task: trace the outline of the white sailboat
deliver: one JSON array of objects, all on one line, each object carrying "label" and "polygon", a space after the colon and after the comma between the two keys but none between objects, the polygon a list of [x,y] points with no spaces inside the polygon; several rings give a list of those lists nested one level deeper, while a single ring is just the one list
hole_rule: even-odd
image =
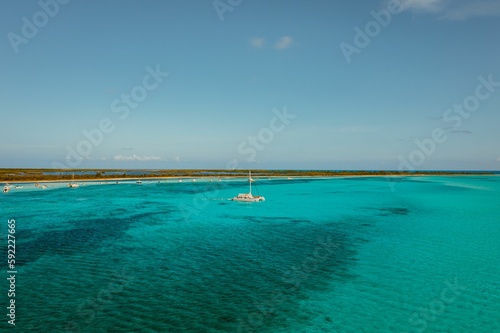
[{"label": "white sailboat", "polygon": [[10,191],[10,187],[6,185],[5,185],[3,189],[3,193],[8,193]]},{"label": "white sailboat", "polygon": [[238,196],[234,197],[231,199],[232,201],[247,202],[254,202],[265,201],[265,198],[262,196],[256,196],[252,195],[252,182],[254,181],[251,177],[251,173],[249,170],[249,193],[246,193],[238,194]]},{"label": "white sailboat", "polygon": [[79,186],[78,184],[74,182],[74,172],[72,175],[72,183],[71,181],[68,185],[68,187],[73,188],[78,188]]}]

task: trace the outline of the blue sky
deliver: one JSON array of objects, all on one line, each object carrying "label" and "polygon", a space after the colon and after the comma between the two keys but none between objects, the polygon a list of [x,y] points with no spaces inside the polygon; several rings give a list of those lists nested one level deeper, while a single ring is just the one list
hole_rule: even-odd
[{"label": "blue sky", "polygon": [[[159,168],[223,168],[334,169],[413,169],[500,170],[500,45],[497,34],[500,29],[500,3],[495,0],[306,1],[222,0],[217,2],[188,0],[28,1],[8,1],[0,3],[1,102],[0,167]],[[459,111],[452,106],[465,104],[473,111]]]}]

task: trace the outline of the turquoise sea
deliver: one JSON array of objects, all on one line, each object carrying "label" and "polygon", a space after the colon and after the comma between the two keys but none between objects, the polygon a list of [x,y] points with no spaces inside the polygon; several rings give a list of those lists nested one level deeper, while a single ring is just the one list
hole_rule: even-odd
[{"label": "turquoise sea", "polygon": [[[2,273],[1,296],[3,312],[0,332],[366,332],[500,332],[500,176],[421,177],[354,177],[323,179],[261,179],[256,182],[258,192],[267,198],[263,203],[239,203],[226,200],[248,189],[245,180],[179,182],[171,180],[99,184],[94,182],[74,189],[54,184],[43,190],[28,184],[0,196]],[[9,219],[15,219],[16,240],[15,329],[8,324],[7,237]]]}]

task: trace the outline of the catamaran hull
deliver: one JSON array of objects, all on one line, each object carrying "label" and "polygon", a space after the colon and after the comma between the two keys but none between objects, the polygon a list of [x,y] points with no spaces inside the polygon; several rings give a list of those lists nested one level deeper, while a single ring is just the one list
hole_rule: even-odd
[{"label": "catamaran hull", "polygon": [[232,201],[245,202],[256,202],[265,201],[265,198],[263,197],[245,198],[240,198],[236,197],[231,199]]}]

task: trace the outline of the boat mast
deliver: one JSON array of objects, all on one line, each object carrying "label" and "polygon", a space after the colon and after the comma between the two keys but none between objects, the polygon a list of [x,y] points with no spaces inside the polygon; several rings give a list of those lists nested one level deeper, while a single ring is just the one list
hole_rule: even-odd
[{"label": "boat mast", "polygon": [[251,176],[251,171],[249,171],[249,187],[250,189],[249,194],[251,194],[252,187],[251,185],[252,181]]}]

